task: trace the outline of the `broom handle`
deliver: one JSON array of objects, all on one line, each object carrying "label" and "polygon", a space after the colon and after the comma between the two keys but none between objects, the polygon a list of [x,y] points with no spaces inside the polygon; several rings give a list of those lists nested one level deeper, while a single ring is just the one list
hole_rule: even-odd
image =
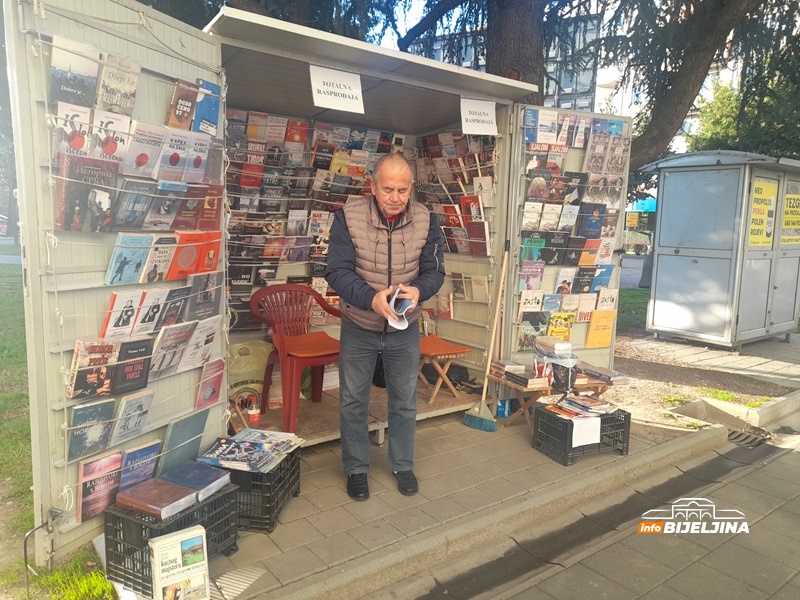
[{"label": "broom handle", "polygon": [[493,353],[494,346],[501,305],[510,245],[510,241],[506,239],[505,243],[498,289],[490,336],[490,342],[487,349],[487,354],[486,365],[483,382],[483,388],[481,398],[481,404],[485,403],[488,385],[488,381]]}]

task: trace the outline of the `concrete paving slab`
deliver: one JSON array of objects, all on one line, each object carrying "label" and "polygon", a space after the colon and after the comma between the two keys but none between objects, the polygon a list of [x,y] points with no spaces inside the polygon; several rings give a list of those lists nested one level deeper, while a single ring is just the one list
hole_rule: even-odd
[{"label": "concrete paving slab", "polygon": [[768,594],[773,594],[785,584],[794,574],[795,570],[769,558],[747,549],[733,544],[724,544],[703,557],[699,562]]},{"label": "concrete paving slab", "polygon": [[582,564],[622,586],[629,589],[638,595],[642,595],[654,589],[672,576],[677,572],[659,561],[625,546],[616,544],[599,551],[580,562]]},{"label": "concrete paving slab", "polygon": [[[759,600],[768,598],[767,594],[736,579],[700,563],[697,563],[678,573],[672,578],[665,582],[664,587],[674,590],[692,600]],[[713,585],[708,584],[713,581]]]},{"label": "concrete paving slab", "polygon": [[585,600],[589,598],[609,600],[634,600],[637,596],[636,592],[624,587],[608,578],[582,565],[577,564],[535,586],[537,590],[541,590],[560,600]]}]

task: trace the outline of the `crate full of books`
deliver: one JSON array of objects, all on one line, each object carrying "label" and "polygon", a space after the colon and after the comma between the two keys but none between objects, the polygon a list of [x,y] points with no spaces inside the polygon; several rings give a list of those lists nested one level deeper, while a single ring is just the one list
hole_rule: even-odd
[{"label": "crate full of books", "polygon": [[213,495],[168,519],[161,520],[112,506],[105,511],[104,535],[106,558],[106,572],[108,580],[121,584],[124,588],[151,598],[153,594],[152,584],[153,574],[148,540],[200,524],[205,528],[208,555],[212,556],[218,553],[231,554],[237,550],[237,529],[238,499],[236,485],[228,484]]},{"label": "crate full of books", "polygon": [[271,532],[275,529],[279,513],[291,498],[300,495],[300,465],[299,448],[303,441],[296,434],[248,429],[241,431],[231,438],[220,438],[206,451],[196,458],[201,462],[228,469],[231,476],[231,482],[238,486],[239,513],[238,526],[243,529]]},{"label": "crate full of books", "polygon": [[628,454],[630,429],[630,413],[620,409],[604,414],[600,413],[589,416],[569,416],[548,410],[548,406],[537,405],[534,411],[533,447],[565,466],[572,465],[576,458],[583,455],[609,451],[617,451],[624,456]]}]

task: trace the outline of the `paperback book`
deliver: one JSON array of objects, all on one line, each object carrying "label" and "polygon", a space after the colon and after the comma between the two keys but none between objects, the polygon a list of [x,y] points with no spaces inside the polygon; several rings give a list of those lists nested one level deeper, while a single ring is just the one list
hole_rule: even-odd
[{"label": "paperback book", "polygon": [[68,434],[68,443],[67,462],[73,462],[82,458],[96,454],[106,449],[109,445],[113,426],[114,412],[116,401],[112,398],[108,398],[70,407],[69,411],[70,415]]},{"label": "paperback book", "polygon": [[177,181],[157,181],[156,193],[149,207],[142,226],[143,230],[164,231],[173,230],[172,225],[177,215],[178,210],[181,204],[181,200],[185,195],[188,189],[188,184]]},{"label": "paperback book", "polygon": [[149,178],[155,178],[155,173],[163,144],[167,134],[167,129],[162,126],[133,120],[130,127],[130,138],[125,158],[121,166],[121,174],[129,176]]},{"label": "paperback book", "polygon": [[199,91],[199,86],[194,83],[179,79],[176,83],[171,101],[169,106],[166,124],[168,127],[181,130],[190,130],[197,102]]},{"label": "paperback book", "polygon": [[116,362],[119,354],[120,340],[93,338],[76,340],[65,394],[67,398],[89,398],[101,395],[109,395],[111,391],[111,378],[109,372],[109,366]]},{"label": "paperback book", "polygon": [[165,437],[163,454],[157,465],[156,476],[190,460],[195,460],[199,453],[200,446],[208,417],[209,409],[204,409],[173,420],[168,424]]},{"label": "paperback book", "polygon": [[153,239],[153,235],[145,234],[118,233],[105,278],[105,285],[117,285],[138,283],[142,273],[143,267],[148,257]]},{"label": "paperback book", "polygon": [[154,538],[149,541],[151,552],[151,562],[153,566],[153,589],[159,598],[170,600],[210,600],[210,591],[206,534],[203,526],[197,525],[177,532]]},{"label": "paperback book", "polygon": [[190,340],[197,325],[197,321],[162,326],[156,339],[152,355],[151,367],[149,375],[150,382],[161,378],[175,374],[182,358],[187,349]]},{"label": "paperback book", "polygon": [[54,34],[52,39],[50,69],[50,90],[49,95],[51,103],[61,101],[91,108],[95,102],[100,55],[98,49],[91,44],[79,42],[58,34]]},{"label": "paperback book", "polygon": [[164,288],[144,290],[141,304],[136,316],[131,335],[137,335],[149,333],[153,333],[160,318],[161,312],[171,290]]},{"label": "paperback book", "polygon": [[116,180],[119,164],[112,161],[69,154],[61,157],[56,199],[55,222],[55,229],[87,232],[110,231],[111,224],[110,215],[110,195],[116,186]]},{"label": "paperback book", "polygon": [[152,477],[159,455],[160,457],[161,440],[153,440],[127,450],[123,452],[122,464],[121,469],[120,490],[126,489],[144,481]]},{"label": "paperback book", "polygon": [[107,453],[89,460],[81,461],[78,468],[78,498],[76,504],[76,522],[82,523],[103,514],[106,508],[114,504],[118,492],[121,473],[122,451]]},{"label": "paperback book", "polygon": [[124,177],[122,181],[121,188],[112,203],[111,222],[111,231],[128,231],[141,229],[157,188],[157,182],[143,179]]},{"label": "paperback book", "polygon": [[140,435],[148,420],[148,415],[154,395],[153,390],[144,389],[122,397],[114,419],[111,437],[111,445],[115,446]]},{"label": "paperback book", "polygon": [[195,490],[155,477],[144,481],[119,492],[116,498],[117,507],[137,514],[160,520],[168,519],[193,506],[197,503]]},{"label": "paperback book", "polygon": [[220,358],[204,364],[201,376],[195,403],[195,410],[203,409],[214,405],[219,402],[223,388],[223,382],[226,363],[224,358]]},{"label": "paperback book", "polygon": [[58,102],[55,117],[53,165],[57,167],[62,156],[71,155],[88,157],[89,141],[89,130],[91,118],[91,109],[81,106],[64,102]]},{"label": "paperback book", "polygon": [[104,319],[99,331],[99,338],[122,338],[130,336],[135,322],[135,318],[140,308],[144,294],[143,290],[132,290],[121,292],[111,292]]},{"label": "paperback book", "polygon": [[151,358],[153,351],[153,340],[150,336],[144,335],[137,337],[129,338],[120,340],[120,347],[117,361],[111,369],[111,393],[116,395],[131,392],[142,389],[147,386]]}]

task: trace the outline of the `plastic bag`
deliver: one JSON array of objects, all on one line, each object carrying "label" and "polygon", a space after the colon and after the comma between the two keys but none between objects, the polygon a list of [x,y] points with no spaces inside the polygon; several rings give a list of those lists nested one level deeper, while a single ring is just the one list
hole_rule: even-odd
[{"label": "plastic bag", "polygon": [[550,385],[554,391],[561,392],[569,392],[574,385],[577,372],[576,367],[579,359],[575,354],[563,355],[558,355],[546,352],[534,345],[534,368],[546,373],[550,380]]},{"label": "plastic bag", "polygon": [[229,399],[235,400],[242,410],[246,410],[254,403],[260,406],[263,390],[264,374],[268,358],[273,349],[273,345],[265,341],[252,341],[229,346],[230,357],[228,361],[228,369]]}]

